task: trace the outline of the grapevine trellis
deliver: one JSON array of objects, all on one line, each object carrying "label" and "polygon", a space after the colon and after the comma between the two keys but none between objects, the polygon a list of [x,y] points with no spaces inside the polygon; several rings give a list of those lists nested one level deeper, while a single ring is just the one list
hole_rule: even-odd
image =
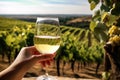
[{"label": "grapevine trellis", "polygon": [[[104,51],[102,49],[102,45],[97,43],[97,42],[94,37],[92,32],[89,29],[68,27],[66,26],[60,26],[61,32],[61,46],[57,53],[56,58],[55,57],[56,61],[58,75],[60,75],[59,69],[60,71],[60,66],[59,66],[61,61],[66,62],[70,62],[71,64],[72,71],[74,71],[74,67],[75,62],[82,63],[90,63],[94,62],[98,64],[99,66],[102,62],[102,60],[103,56],[102,56]],[[0,29],[0,39],[6,44],[2,44],[0,41],[0,53],[2,56],[7,55],[9,62],[15,58],[19,52],[20,49],[25,46],[29,46],[33,45],[33,41],[34,31],[35,24],[31,23],[23,22],[18,22],[18,24],[17,25],[13,25],[13,27],[7,28],[7,25],[6,27],[2,26],[4,28],[1,28]],[[51,31],[55,31],[55,28],[51,27],[49,28],[47,28]],[[100,66],[96,67],[96,74],[97,72],[99,67]],[[2,48],[5,45],[8,47]],[[9,25],[11,25],[9,21],[8,19]],[[2,29],[3,29],[5,30],[3,31]],[[91,45],[93,44],[94,46]],[[4,52],[7,51],[9,52]],[[9,28],[9,30],[7,29]]]}]

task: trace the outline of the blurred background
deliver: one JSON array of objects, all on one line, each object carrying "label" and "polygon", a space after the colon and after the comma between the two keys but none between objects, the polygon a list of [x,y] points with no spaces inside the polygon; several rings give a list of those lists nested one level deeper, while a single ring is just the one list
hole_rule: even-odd
[{"label": "blurred background", "polygon": [[[33,46],[34,44],[33,40],[35,24],[37,17],[57,17],[59,18],[61,33],[61,37],[62,42],[60,48],[57,52],[56,56],[53,63],[52,63],[48,69],[50,75],[68,77],[76,78],[99,79],[101,78],[101,74],[103,70],[103,56],[104,52],[103,48],[103,44],[99,43],[99,42],[98,38],[93,35],[97,35],[91,32],[89,28],[92,17],[93,11],[90,10],[90,5],[88,1],[89,0],[0,0],[0,6],[1,4],[0,11],[0,71],[1,71],[9,66],[14,60],[18,54],[21,48],[27,46]],[[25,77],[35,77],[44,73],[45,70],[41,67],[39,63],[26,73]]]}]

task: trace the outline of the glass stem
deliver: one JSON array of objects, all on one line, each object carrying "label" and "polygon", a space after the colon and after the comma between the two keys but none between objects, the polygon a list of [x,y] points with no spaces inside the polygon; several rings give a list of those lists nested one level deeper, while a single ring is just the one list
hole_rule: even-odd
[{"label": "glass stem", "polygon": [[47,65],[45,68],[45,75],[48,76],[48,74]]}]

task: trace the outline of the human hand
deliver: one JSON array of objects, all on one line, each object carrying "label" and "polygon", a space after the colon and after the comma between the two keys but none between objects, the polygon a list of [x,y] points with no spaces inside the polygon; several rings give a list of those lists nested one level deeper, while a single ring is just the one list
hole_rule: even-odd
[{"label": "human hand", "polygon": [[[56,53],[52,53],[54,54],[42,54],[43,55],[49,55],[47,56],[51,55],[53,57],[50,59],[43,60],[45,59],[43,59],[39,60],[39,63],[43,64],[41,65],[45,67],[46,65],[50,65],[50,64],[53,60],[53,58],[54,58]],[[39,55],[42,53],[39,53],[35,47],[34,47],[31,52],[33,52],[31,53],[35,55]]]},{"label": "human hand", "polygon": [[26,73],[36,62],[40,62],[46,64],[44,63],[50,64],[50,62],[54,57],[56,55],[52,54],[40,54],[33,45],[32,47],[26,47],[22,48],[17,57],[11,65],[7,68],[1,72],[0,73],[0,80],[21,80]]},{"label": "human hand", "polygon": [[48,66],[53,59],[55,55],[56,54],[41,54],[36,50],[37,49],[33,46],[29,47],[26,47],[22,48],[20,52],[15,60],[12,65],[18,65],[18,63],[21,67],[24,66],[24,69],[28,69],[32,67],[35,63],[39,62],[44,66],[46,66],[46,63]]}]

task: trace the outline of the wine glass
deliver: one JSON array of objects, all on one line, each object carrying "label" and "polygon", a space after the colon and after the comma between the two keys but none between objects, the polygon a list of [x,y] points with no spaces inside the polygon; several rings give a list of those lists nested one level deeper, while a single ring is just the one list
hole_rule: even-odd
[{"label": "wine glass", "polygon": [[[59,49],[60,45],[60,30],[59,19],[57,18],[43,17],[37,17],[36,25],[35,29],[34,38],[34,44],[36,48],[40,53],[45,54],[53,54]],[[47,70],[45,74],[45,75],[40,76],[36,79],[39,80],[57,80],[55,77],[48,75]]]}]

